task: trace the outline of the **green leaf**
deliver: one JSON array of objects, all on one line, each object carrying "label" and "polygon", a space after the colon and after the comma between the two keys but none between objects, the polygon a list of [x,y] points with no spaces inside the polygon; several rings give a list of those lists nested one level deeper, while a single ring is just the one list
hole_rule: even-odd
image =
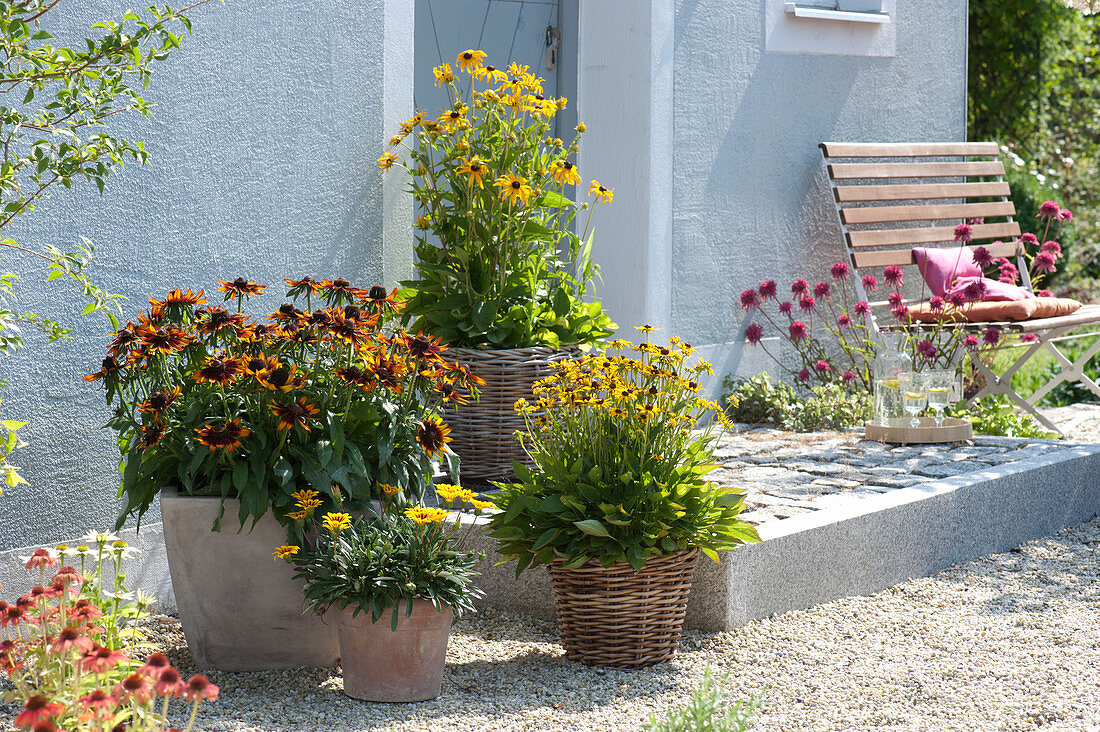
[{"label": "green leaf", "polygon": [[585,520],[573,522],[576,527],[586,534],[600,537],[611,538],[611,536],[601,522],[595,519],[587,519]]}]

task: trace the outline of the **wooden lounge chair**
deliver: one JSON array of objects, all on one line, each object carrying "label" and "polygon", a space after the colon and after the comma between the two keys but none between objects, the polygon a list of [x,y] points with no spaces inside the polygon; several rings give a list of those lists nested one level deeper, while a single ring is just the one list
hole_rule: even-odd
[{"label": "wooden lounge chair", "polygon": [[[980,243],[995,257],[1015,257],[1024,288],[1032,289],[1019,238],[1021,230],[1014,218],[1015,212],[996,143],[848,143],[826,142],[821,144],[840,223],[852,267],[857,274],[894,265],[915,265],[912,247],[954,246],[954,226],[968,219],[983,218],[983,222],[972,225],[972,249]],[[1011,338],[1005,347],[1017,349],[1017,359],[999,375],[978,358],[971,359],[985,379],[985,386],[970,399],[971,403],[988,394],[1002,394],[1054,432],[1061,431],[1035,408],[1037,402],[1063,381],[1078,381],[1100,399],[1100,387],[1085,372],[1085,366],[1100,349],[1100,336],[1087,327],[1100,324],[1100,305],[1086,305],[1069,315],[1026,320],[962,324],[955,326],[980,331],[994,325],[1007,335],[1033,334],[1038,340],[1027,344]],[[1011,377],[1042,348],[1052,353],[1061,370],[1026,399],[1011,388]],[[1058,350],[1057,343],[1091,336],[1097,339],[1073,362]],[[868,300],[873,308],[889,306],[885,301],[870,301],[858,275],[854,280],[861,299]],[[875,320],[875,328],[887,329],[892,327]]]}]

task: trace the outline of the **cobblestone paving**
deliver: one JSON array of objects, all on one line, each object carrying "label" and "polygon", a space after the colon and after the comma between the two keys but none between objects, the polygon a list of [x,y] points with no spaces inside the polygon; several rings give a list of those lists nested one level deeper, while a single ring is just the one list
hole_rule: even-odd
[{"label": "cobblestone paving", "polygon": [[737,432],[723,437],[715,449],[715,457],[722,465],[708,477],[719,484],[747,488],[746,508],[741,518],[757,525],[831,507],[870,495],[874,495],[939,479],[983,470],[1007,463],[1029,460],[1052,453],[1070,449],[1078,443],[1058,440],[976,436],[970,442],[898,446],[862,439],[862,430],[838,432],[794,433],[745,425]]}]

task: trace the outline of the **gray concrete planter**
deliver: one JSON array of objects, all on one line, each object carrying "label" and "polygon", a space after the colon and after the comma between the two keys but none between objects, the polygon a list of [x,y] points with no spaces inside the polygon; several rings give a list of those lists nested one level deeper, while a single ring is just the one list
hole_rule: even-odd
[{"label": "gray concrete planter", "polygon": [[237,500],[227,500],[221,533],[210,530],[219,511],[220,498],[181,496],[173,489],[166,489],[160,494],[164,533],[171,577],[183,630],[197,666],[235,672],[304,666],[334,667],[340,655],[336,624],[305,610],[301,581],[293,581],[291,565],[271,560],[273,548],[287,543],[285,531],[269,512],[249,531],[247,526],[237,533]]}]

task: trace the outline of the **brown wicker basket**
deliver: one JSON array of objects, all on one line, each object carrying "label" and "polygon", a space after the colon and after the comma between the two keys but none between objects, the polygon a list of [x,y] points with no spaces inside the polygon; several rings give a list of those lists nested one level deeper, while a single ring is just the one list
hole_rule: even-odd
[{"label": "brown wicker basket", "polygon": [[451,350],[455,359],[470,366],[473,372],[486,381],[477,402],[449,407],[444,418],[452,429],[450,447],[461,459],[461,477],[467,481],[514,480],[513,461],[531,464],[513,433],[526,429],[523,417],[515,412],[514,405],[519,398],[533,399],[532,387],[535,382],[553,373],[552,362],[577,357],[579,350],[573,347],[559,349],[532,347],[519,349],[482,350],[459,348]]},{"label": "brown wicker basket", "polygon": [[562,569],[560,561],[549,566],[561,639],[567,658],[592,666],[635,669],[649,666],[669,660],[678,648],[698,550],[693,549],[679,554],[650,558],[638,573],[627,563],[618,563],[606,568],[594,560],[573,571]]}]

